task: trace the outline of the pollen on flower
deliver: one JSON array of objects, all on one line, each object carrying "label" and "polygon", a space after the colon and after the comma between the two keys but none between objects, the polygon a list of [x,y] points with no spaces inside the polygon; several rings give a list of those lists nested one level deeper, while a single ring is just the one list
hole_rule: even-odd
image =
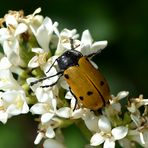
[{"label": "pollen on flower", "polygon": [[46,63],[47,62],[47,58],[48,54],[47,52],[43,52],[45,53],[40,53],[38,59],[39,65],[42,65]]},{"label": "pollen on flower", "polygon": [[21,97],[19,96],[17,96],[16,101],[16,105],[18,109],[21,109],[22,108],[24,103]]},{"label": "pollen on flower", "polygon": [[0,106],[0,111],[4,110],[4,107],[2,106]]}]

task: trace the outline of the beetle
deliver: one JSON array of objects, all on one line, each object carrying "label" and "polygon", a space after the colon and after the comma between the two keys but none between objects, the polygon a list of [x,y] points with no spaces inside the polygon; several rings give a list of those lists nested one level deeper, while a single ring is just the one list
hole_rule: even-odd
[{"label": "beetle", "polygon": [[98,70],[93,66],[89,60],[89,58],[97,54],[98,53],[92,53],[86,56],[85,56],[80,52],[76,50],[72,46],[71,50],[66,51],[53,62],[51,66],[47,72],[51,71],[50,70],[53,66],[56,61],[57,63],[60,71],[58,72],[54,75],[47,77],[42,78],[36,81],[30,83],[30,85],[33,85],[46,79],[52,78],[53,77],[59,75],[59,77],[56,82],[50,85],[42,86],[43,87],[47,87],[55,85],[62,75],[68,84],[71,92],[74,96],[79,104],[82,104],[83,106],[92,110],[97,110],[103,107],[107,103],[110,98],[110,91],[109,86],[106,80],[99,70]]}]

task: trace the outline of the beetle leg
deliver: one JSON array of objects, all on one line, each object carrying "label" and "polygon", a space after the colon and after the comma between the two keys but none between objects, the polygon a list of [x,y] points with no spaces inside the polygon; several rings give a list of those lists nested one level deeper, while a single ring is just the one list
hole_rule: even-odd
[{"label": "beetle leg", "polygon": [[51,76],[45,77],[30,83],[31,86],[38,83],[39,82],[41,82],[47,79],[51,78],[60,74],[61,74],[61,77],[63,75],[63,71],[61,71]]},{"label": "beetle leg", "polygon": [[50,87],[54,86],[59,80],[62,75],[60,75],[58,79],[53,83],[49,85],[39,86],[43,88]]},{"label": "beetle leg", "polygon": [[71,93],[74,97],[76,101],[74,106],[73,111],[75,110],[78,103],[78,101],[75,95],[72,91],[70,87],[69,88],[69,89]]}]

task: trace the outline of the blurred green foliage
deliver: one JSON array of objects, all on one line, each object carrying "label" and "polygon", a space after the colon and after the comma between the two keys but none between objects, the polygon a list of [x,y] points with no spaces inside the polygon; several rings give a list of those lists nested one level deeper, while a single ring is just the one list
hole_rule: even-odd
[{"label": "blurred green foliage", "polygon": [[[89,1],[69,0],[71,1],[65,0],[60,1],[56,0],[52,1],[42,0],[14,0],[12,1],[6,0],[1,2],[0,9],[0,18],[9,10],[18,10],[23,9],[26,15],[32,13],[36,8],[41,7],[42,9],[42,15],[50,17],[53,21],[58,21],[59,23],[60,30],[64,28],[72,29],[76,28],[81,34],[84,29],[89,29],[95,41],[96,40],[108,40],[108,47],[100,54],[95,57],[94,58],[102,72],[105,76],[109,83],[111,88],[111,92],[116,95],[116,93],[122,90],[130,91],[130,96],[133,97],[137,96],[142,93],[144,94],[144,98],[148,98],[147,84],[148,80],[148,52],[147,43],[148,39],[147,35],[148,31],[147,27],[148,25],[148,1],[144,0],[143,1],[137,0],[119,0],[121,1],[113,0],[93,0]],[[0,148],[9,148],[8,144],[13,136],[14,142],[15,140],[16,133],[20,139],[17,140],[25,143],[27,148],[30,141],[23,142],[27,139],[22,140],[25,130],[20,130],[24,126],[19,126],[19,122],[15,121],[11,118],[5,126],[0,125]],[[25,120],[24,125],[25,129],[27,128],[26,123],[29,124],[33,121]],[[16,148],[22,147],[18,142]],[[66,140],[72,135],[68,135]],[[76,148],[82,148],[77,145]],[[29,137],[31,133],[27,133]],[[31,135],[32,141],[33,144],[33,139]],[[14,125],[18,123],[18,126]],[[10,130],[14,130],[13,133]],[[73,148],[70,146],[67,148]],[[5,135],[8,133],[8,136]],[[3,144],[6,142],[6,145]]]}]

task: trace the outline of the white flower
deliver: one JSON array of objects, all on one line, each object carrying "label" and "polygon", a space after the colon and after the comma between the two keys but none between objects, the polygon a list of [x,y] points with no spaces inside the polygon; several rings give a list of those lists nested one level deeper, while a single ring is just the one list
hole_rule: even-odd
[{"label": "white flower", "polygon": [[131,102],[134,103],[136,108],[138,108],[144,105],[148,105],[148,99],[144,99],[143,96],[144,95],[139,95],[139,97],[137,98],[131,99]]},{"label": "white flower", "polygon": [[50,102],[42,103],[38,103],[32,106],[30,110],[30,112],[32,112],[34,114],[40,114],[41,116],[41,121],[42,123],[46,123],[50,121],[54,116],[58,116],[64,118],[69,118],[71,114],[71,109],[68,107],[63,107],[57,110],[56,107],[57,107],[57,103],[56,99],[52,99]]},{"label": "white flower", "polygon": [[[71,49],[71,39],[75,40],[74,41],[74,45],[76,41],[79,41],[75,39],[77,39],[79,35],[77,34],[77,30],[75,29],[71,30],[67,29],[63,29],[65,30],[62,30],[60,34],[59,33],[57,34],[59,38],[58,44],[57,47],[55,54],[57,55],[61,55],[65,50],[70,49]],[[75,44],[74,47],[76,46]]]},{"label": "white flower", "polygon": [[86,31],[83,31],[81,39],[80,46],[76,49],[79,51],[84,55],[86,55],[86,56],[90,54],[102,52],[100,51],[103,49],[107,46],[107,41],[98,41],[93,43],[93,40],[90,34],[89,30],[84,30]]},{"label": "white flower", "polygon": [[109,120],[104,116],[102,116],[99,118],[98,125],[98,126],[100,130],[100,132],[95,133],[92,137],[90,141],[90,142],[92,146],[96,146],[102,144],[104,141],[104,148],[114,148],[115,146],[115,141],[118,140],[122,139],[126,136],[128,132],[128,128],[127,128],[123,126],[119,126],[112,129],[111,128],[111,124]]},{"label": "white flower", "polygon": [[[31,87],[31,88],[35,94],[37,98],[38,102],[46,102],[50,101],[58,96],[59,91],[57,90],[59,89],[58,86],[54,85],[56,86],[49,87],[50,86],[48,85],[51,85],[56,82],[59,77],[60,76],[54,76],[54,77],[46,79],[40,82],[40,83],[38,82],[32,86]],[[46,73],[47,77],[49,77],[55,74],[56,73],[57,73],[56,69],[54,67],[47,73]],[[27,81],[28,84],[30,85],[31,82],[37,81],[37,79],[33,78],[28,78]],[[48,67],[47,70],[45,67],[45,72],[47,71]],[[49,86],[48,87],[44,87],[47,86]]]},{"label": "white flower", "polygon": [[19,54],[20,50],[20,48],[19,43],[17,39],[14,38],[12,39],[8,41],[6,41],[8,40],[4,41],[3,45],[3,49],[5,54],[11,63],[16,66],[22,64],[22,61]]},{"label": "white flower", "polygon": [[43,50],[44,49],[38,48],[32,48],[32,51],[38,54],[36,55],[29,61],[28,66],[30,68],[35,68],[39,66],[41,66],[46,63],[46,61],[48,53]]},{"label": "white flower", "polygon": [[16,89],[17,90],[21,89],[19,85],[18,84],[18,83],[14,78],[10,70],[8,69],[1,69],[0,72],[0,90],[4,90],[3,91]]},{"label": "white flower", "polygon": [[[37,135],[35,140],[34,143],[37,144],[43,139],[41,138],[57,138],[58,135],[59,137],[60,135],[59,139],[61,139],[60,137],[61,137],[60,134],[61,136],[61,131],[60,133],[59,129],[57,129],[60,125],[62,121],[62,120],[56,117],[53,117],[51,120],[45,123],[41,123],[39,124],[39,128],[38,135]],[[55,127],[56,129],[54,132]]]},{"label": "white flower", "polygon": [[11,91],[7,91],[2,93],[1,95],[0,112],[0,121],[3,121],[1,122],[6,123],[7,119],[11,117],[12,116],[16,116],[16,115],[28,113],[29,109],[29,108],[26,101],[26,97],[24,92],[20,90],[19,91],[13,90]]},{"label": "white flower", "polygon": [[[58,126],[57,122],[56,124],[54,120],[52,120],[48,122],[43,124],[39,124],[39,131],[34,142],[34,144],[39,144],[42,139],[46,137],[47,138],[54,138],[55,136],[54,128],[58,127]],[[57,123],[57,126],[54,127],[53,125],[55,124],[56,125]]]},{"label": "white flower", "polygon": [[46,50],[44,51],[49,51],[49,43],[51,39],[52,35],[54,31],[57,32],[58,32],[57,29],[58,24],[57,22],[53,23],[52,24],[52,20],[50,18],[46,17],[43,21],[41,25],[38,27],[37,27],[32,24],[31,23],[30,27],[38,42],[42,49]]},{"label": "white flower", "polygon": [[111,98],[113,99],[109,100],[111,105],[111,108],[118,112],[122,111],[121,110],[121,103],[119,103],[120,100],[128,96],[129,92],[127,91],[122,91],[118,93],[117,96],[111,95]]}]

